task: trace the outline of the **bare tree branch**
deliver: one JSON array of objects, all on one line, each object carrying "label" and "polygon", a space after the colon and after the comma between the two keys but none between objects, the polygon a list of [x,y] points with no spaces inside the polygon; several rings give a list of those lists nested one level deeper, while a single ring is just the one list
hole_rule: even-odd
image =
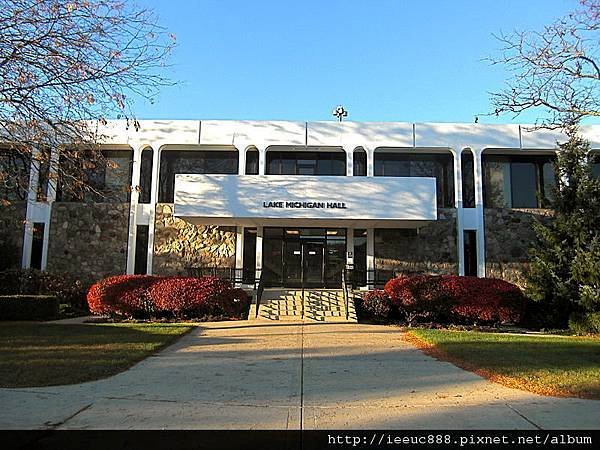
[{"label": "bare tree branch", "polygon": [[[0,198],[7,197],[9,192],[20,197],[29,180],[14,167],[29,166],[35,149],[59,148],[65,145],[86,147],[86,152],[63,152],[57,176],[66,190],[93,190],[93,186],[86,185],[83,172],[88,163],[108,165],[96,143],[100,139],[91,123],[115,116],[134,121],[133,102],[136,97],[152,102],[160,87],[173,83],[164,76],[166,58],[175,44],[175,39],[161,27],[152,11],[138,8],[124,0],[0,0],[0,139],[3,143],[0,164]],[[38,154],[40,164],[48,164],[49,152],[43,151]]]},{"label": "bare tree branch", "polygon": [[511,74],[502,90],[491,94],[491,101],[496,115],[509,113],[516,117],[525,111],[534,109],[541,115],[535,125],[536,128],[561,128],[577,124],[583,117],[600,116],[600,0],[580,0],[578,9],[538,32],[517,31],[507,35],[501,34],[495,37],[501,42],[503,47],[499,56],[487,58],[492,64],[505,66]]}]

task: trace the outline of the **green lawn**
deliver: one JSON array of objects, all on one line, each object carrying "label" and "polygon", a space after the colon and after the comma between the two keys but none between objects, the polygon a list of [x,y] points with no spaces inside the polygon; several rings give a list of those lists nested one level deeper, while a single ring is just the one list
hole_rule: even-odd
[{"label": "green lawn", "polygon": [[420,329],[413,329],[407,335],[410,340],[432,355],[506,385],[547,395],[584,397],[600,399],[600,339],[564,336],[528,336],[468,331],[451,331]]},{"label": "green lawn", "polygon": [[106,324],[68,325],[22,322],[0,322],[0,387],[26,387],[70,384],[94,380],[112,375],[124,370],[158,350],[173,342],[194,327],[181,324]]}]

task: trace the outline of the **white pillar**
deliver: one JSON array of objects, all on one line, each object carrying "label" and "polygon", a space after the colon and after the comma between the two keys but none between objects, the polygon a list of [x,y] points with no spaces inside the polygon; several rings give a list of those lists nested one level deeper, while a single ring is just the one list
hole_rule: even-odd
[{"label": "white pillar", "polygon": [[483,181],[482,158],[483,149],[478,149],[474,151],[474,174],[475,196],[475,205],[477,217],[477,273],[479,277],[485,277],[486,273],[485,260],[485,229],[484,214],[483,191]]},{"label": "white pillar", "polygon": [[367,176],[371,177],[374,176],[374,149],[363,146],[363,150],[364,149],[366,153],[367,163]]},{"label": "white pillar", "polygon": [[158,201],[159,173],[160,175],[160,154],[161,142],[152,143],[151,149],[153,149],[153,159],[151,183],[151,194],[150,205],[151,205],[149,222],[148,237],[147,271],[147,274],[153,274],[154,234],[155,236],[155,227],[156,205]]},{"label": "white pillar", "polygon": [[257,280],[260,276],[262,271],[262,265],[263,257],[262,259],[263,249],[263,226],[257,226],[256,229],[256,272],[255,277]]},{"label": "white pillar", "polygon": [[243,269],[243,262],[244,240],[244,226],[236,226],[236,237],[235,260],[235,268],[239,270]]},{"label": "white pillar", "polygon": [[458,270],[458,275],[464,275],[465,271],[464,263],[464,241],[463,218],[462,185],[461,151],[459,146],[450,150],[453,156],[454,195],[455,199],[456,221],[456,234]]},{"label": "white pillar", "polygon": [[22,252],[22,268],[29,268],[31,265],[31,255],[33,240],[33,236],[34,222],[33,218],[34,212],[35,202],[37,202],[37,194],[39,179],[39,174],[40,164],[38,160],[39,151],[36,147],[32,149],[29,174],[28,192],[24,233]]},{"label": "white pillar", "polygon": [[243,175],[245,174],[246,166],[246,155],[248,146],[244,144],[243,145],[239,145],[238,150],[238,175]]},{"label": "white pillar", "polygon": [[346,175],[349,176],[353,176],[353,167],[354,147],[349,147],[344,148],[346,155]]},{"label": "white pillar", "polygon": [[367,228],[367,246],[366,250],[367,254],[366,256],[367,276],[367,285],[371,285],[375,282],[374,271],[375,267],[374,236],[374,228]]},{"label": "white pillar", "polygon": [[346,233],[346,262],[347,266],[354,266],[354,228],[347,228]]},{"label": "white pillar", "polygon": [[136,240],[137,238],[137,208],[139,197],[140,177],[142,152],[144,148],[142,145],[136,144],[131,144],[133,155],[132,176],[130,190],[130,201],[129,224],[126,274],[133,274],[135,269]]},{"label": "white pillar", "polygon": [[49,241],[51,221],[51,215],[53,203],[56,201],[57,192],[59,155],[60,150],[57,148],[52,148],[50,153],[48,175],[48,183],[46,195],[46,218],[44,230],[44,237],[42,253],[42,265],[41,263],[42,270],[46,270],[47,268],[49,252]]},{"label": "white pillar", "polygon": [[258,174],[261,175],[265,175],[266,173],[266,148],[260,148],[259,150],[258,148],[259,154],[259,169]]}]

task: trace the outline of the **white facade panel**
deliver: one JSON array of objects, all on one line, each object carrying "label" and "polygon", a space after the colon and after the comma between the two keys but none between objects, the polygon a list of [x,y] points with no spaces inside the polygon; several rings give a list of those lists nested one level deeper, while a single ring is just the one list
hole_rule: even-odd
[{"label": "white facade panel", "polygon": [[200,219],[205,223],[233,224],[248,223],[264,224],[296,221],[296,226],[310,226],[308,221],[323,221],[323,225],[343,219],[347,224],[373,222],[379,226],[401,226],[400,221],[416,222],[436,220],[437,214],[435,178],[376,177],[378,178],[331,176],[303,176],[207,175],[178,174],[175,180],[175,201],[174,212],[176,216]]}]

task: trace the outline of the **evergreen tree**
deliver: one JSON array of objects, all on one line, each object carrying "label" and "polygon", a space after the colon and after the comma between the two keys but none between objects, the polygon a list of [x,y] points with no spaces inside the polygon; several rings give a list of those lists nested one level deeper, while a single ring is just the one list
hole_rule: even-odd
[{"label": "evergreen tree", "polygon": [[527,289],[529,297],[540,303],[544,327],[566,327],[571,313],[590,314],[600,312],[600,178],[594,175],[592,170],[594,158],[589,152],[589,143],[578,136],[575,129],[568,131],[569,139],[566,143],[559,145],[560,151],[554,164],[556,180],[556,184],[550,206],[554,211],[555,217],[547,223],[537,222],[534,227],[538,240],[530,250],[530,269],[527,275]]}]

